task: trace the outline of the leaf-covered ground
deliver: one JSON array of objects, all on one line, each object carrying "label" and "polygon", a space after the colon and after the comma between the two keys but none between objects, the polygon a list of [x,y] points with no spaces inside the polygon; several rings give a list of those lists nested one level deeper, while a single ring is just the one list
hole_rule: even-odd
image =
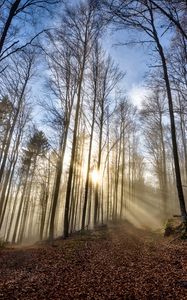
[{"label": "leaf-covered ground", "polygon": [[17,299],[49,299],[53,300],[58,299],[99,299],[127,299],[131,300],[136,299],[165,299],[180,300],[187,299],[187,243],[165,239],[148,231],[140,230],[136,229],[129,225],[124,225],[101,230],[82,236],[71,238],[65,241],[56,241],[55,246],[44,245],[17,249],[5,249],[0,251],[0,299],[6,300]]}]

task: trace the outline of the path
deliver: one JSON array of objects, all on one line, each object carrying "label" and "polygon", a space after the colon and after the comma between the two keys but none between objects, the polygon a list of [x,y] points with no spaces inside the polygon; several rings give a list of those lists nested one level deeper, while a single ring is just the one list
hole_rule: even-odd
[{"label": "path", "polygon": [[63,299],[71,300],[80,299],[93,299],[91,300],[112,299],[140,300],[147,299],[180,300],[187,299],[187,242],[170,242],[161,238],[150,232],[136,229],[129,225],[110,228],[112,229],[99,231],[91,235],[76,238],[58,242],[56,247],[49,246],[33,247],[26,249],[0,250],[0,299],[7,300],[18,299],[22,300],[29,299],[35,300],[46,299],[50,300]]}]

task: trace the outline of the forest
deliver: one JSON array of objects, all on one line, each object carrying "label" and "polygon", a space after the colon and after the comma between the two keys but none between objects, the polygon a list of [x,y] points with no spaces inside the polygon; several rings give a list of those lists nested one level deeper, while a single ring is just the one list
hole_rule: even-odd
[{"label": "forest", "polygon": [[[88,235],[92,232],[97,232],[101,237],[109,226],[112,230],[113,239],[121,239],[132,230],[144,238],[143,230],[149,235],[152,231],[167,227],[171,219],[182,225],[183,237],[187,237],[187,212],[186,208],[187,186],[187,14],[187,2],[182,0],[9,0],[0,0],[0,245],[19,247],[36,243],[52,245],[48,254],[52,263],[52,257],[57,257],[55,241],[62,240],[66,246],[73,237]],[[169,298],[168,291],[150,294],[151,286],[148,287],[148,294],[144,291],[123,294],[121,288],[119,294],[89,294],[65,294],[64,298],[59,294],[34,296],[30,294],[4,294],[0,289],[0,299],[174,299],[185,299],[186,295],[187,282],[184,278],[180,283],[175,283],[180,291]],[[130,97],[124,87],[128,72],[112,54],[113,47],[120,48],[121,53],[127,49],[131,49],[132,53],[144,51],[146,68],[142,79],[146,92],[143,98],[138,95],[138,105]],[[164,245],[164,241],[157,243],[155,238],[155,251],[160,251],[158,257],[163,257],[165,248],[173,260],[175,253],[180,253],[180,258],[185,256],[185,242],[175,244],[176,250]],[[132,247],[131,240],[124,241],[123,247]],[[79,254],[83,264],[84,256],[82,247]],[[21,262],[22,256],[18,252],[16,259]],[[110,247],[116,254],[122,250]],[[41,259],[47,260],[41,249]],[[127,223],[126,232],[120,227]],[[116,35],[117,41],[115,46],[112,41]],[[184,270],[187,270],[187,262],[184,262]],[[8,287],[0,284],[6,292]],[[98,249],[104,251],[100,243]],[[33,261],[37,253],[33,252]]]}]

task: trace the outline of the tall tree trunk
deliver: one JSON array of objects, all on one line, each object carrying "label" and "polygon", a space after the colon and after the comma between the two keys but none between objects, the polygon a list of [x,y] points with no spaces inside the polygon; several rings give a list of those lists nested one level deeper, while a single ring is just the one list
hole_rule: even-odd
[{"label": "tall tree trunk", "polygon": [[79,116],[81,103],[81,99],[82,87],[84,75],[86,61],[87,49],[87,30],[86,28],[85,42],[84,47],[84,51],[81,69],[80,72],[79,80],[78,84],[77,101],[76,108],[74,125],[73,136],[72,148],[70,162],[69,173],[67,185],[66,196],[65,202],[64,221],[64,238],[68,237],[69,231],[69,210],[70,200],[72,185],[72,180],[74,169],[74,165],[76,149],[77,139],[77,133],[79,120]]},{"label": "tall tree trunk", "polygon": [[[102,150],[102,146],[103,128],[104,110],[103,103],[102,103],[101,113],[100,124],[99,141],[98,156],[97,171],[100,177],[101,169],[100,171],[101,165],[101,160]],[[94,225],[96,225],[98,220],[98,216],[99,200],[99,184],[100,184],[97,179],[95,190],[95,200],[94,217]],[[104,99],[100,101],[104,102]]]},{"label": "tall tree trunk", "polygon": [[91,128],[91,133],[90,138],[89,149],[87,165],[86,179],[85,188],[85,193],[83,209],[82,218],[82,224],[81,228],[84,229],[85,225],[86,212],[87,208],[88,196],[89,183],[90,179],[90,167],[91,161],[92,147],[93,137],[95,121],[95,114],[96,106],[97,90],[97,86],[95,86],[94,96],[93,103],[92,121]]},{"label": "tall tree trunk", "polygon": [[173,106],[173,102],[169,78],[167,65],[166,60],[162,46],[160,43],[154,23],[153,14],[153,13],[150,9],[150,13],[152,18],[152,24],[155,42],[156,42],[160,56],[162,64],[163,71],[166,88],[167,96],[168,100],[169,112],[170,119],[171,133],[172,138],[173,154],[175,170],[175,174],[177,187],[179,203],[183,222],[187,223],[187,215],[184,197],[182,185],[181,175],[179,163],[178,146],[177,148],[176,131],[175,122]]},{"label": "tall tree trunk", "polygon": [[18,8],[21,1],[22,0],[15,0],[13,4],[11,6],[8,17],[6,21],[1,35],[0,42],[0,54],[1,56],[2,51],[5,41],[9,29],[16,12],[16,11]]},{"label": "tall tree trunk", "polygon": [[68,121],[68,126],[65,131],[65,134],[61,143],[60,150],[59,158],[58,158],[56,175],[55,186],[53,200],[52,206],[50,223],[49,230],[49,236],[50,240],[52,240],[54,236],[54,228],[55,218],[57,206],[59,194],[60,188],[61,180],[63,169],[64,156],[67,142],[67,138],[68,132],[69,123]]},{"label": "tall tree trunk", "polygon": [[0,169],[0,183],[1,183],[3,176],[7,160],[8,156],[8,152],[10,147],[11,142],[14,131],[17,121],[22,105],[24,99],[24,95],[29,79],[31,70],[32,62],[31,60],[29,63],[29,65],[26,74],[26,76],[24,80],[24,82],[19,98],[18,102],[18,106],[16,109],[16,111],[13,120],[9,133],[6,146],[4,151],[4,155],[2,161]]},{"label": "tall tree trunk", "polygon": [[28,221],[28,212],[29,204],[31,196],[32,187],[33,185],[33,181],[35,173],[36,165],[36,159],[35,159],[32,172],[31,178],[28,190],[26,194],[24,206],[21,219],[20,222],[20,227],[19,232],[18,243],[22,242],[23,238],[23,237],[25,230],[26,218]]},{"label": "tall tree trunk", "polygon": [[11,163],[9,169],[6,174],[1,195],[0,208],[0,230],[1,228],[5,213],[7,204],[8,202],[11,185],[14,174],[15,167],[18,159],[18,148],[20,143],[21,137],[21,130],[20,132],[18,135],[18,136],[15,147],[14,146],[12,154]]},{"label": "tall tree trunk", "polygon": [[[15,243],[18,230],[19,223],[24,202],[24,198],[27,186],[28,179],[29,175],[30,167],[29,165],[26,176],[26,178],[24,183],[24,187],[22,193],[22,194],[19,205],[15,223],[12,239],[12,243]],[[17,203],[18,194],[17,192],[17,198],[16,196],[15,200]]]},{"label": "tall tree trunk", "polygon": [[124,196],[124,181],[125,175],[124,177],[125,167],[125,142],[124,129],[124,125],[123,123],[122,142],[122,166],[121,175],[122,173],[121,180],[121,196],[120,211],[120,218],[121,220],[123,216],[123,212]]}]

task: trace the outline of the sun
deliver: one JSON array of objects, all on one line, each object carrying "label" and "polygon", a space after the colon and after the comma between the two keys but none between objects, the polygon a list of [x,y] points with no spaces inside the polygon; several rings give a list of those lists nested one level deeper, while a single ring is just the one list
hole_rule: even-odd
[{"label": "sun", "polygon": [[99,183],[100,179],[100,175],[98,171],[97,170],[93,170],[91,173],[91,178],[93,183],[95,184]]}]

